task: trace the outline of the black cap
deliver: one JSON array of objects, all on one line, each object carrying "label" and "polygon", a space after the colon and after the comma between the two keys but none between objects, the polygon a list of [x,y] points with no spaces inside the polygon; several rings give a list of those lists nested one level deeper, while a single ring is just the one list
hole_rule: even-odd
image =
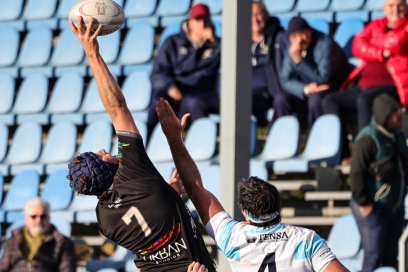
[{"label": "black cap", "polygon": [[294,33],[300,31],[308,29],[312,29],[311,28],[307,22],[302,18],[298,16],[295,16],[290,20],[287,31],[287,35],[289,36]]},{"label": "black cap", "polygon": [[389,95],[387,94],[383,94],[376,97],[373,104],[373,113],[375,122],[379,125],[384,126],[385,122],[389,115],[402,107],[402,106],[399,101],[398,101]]}]

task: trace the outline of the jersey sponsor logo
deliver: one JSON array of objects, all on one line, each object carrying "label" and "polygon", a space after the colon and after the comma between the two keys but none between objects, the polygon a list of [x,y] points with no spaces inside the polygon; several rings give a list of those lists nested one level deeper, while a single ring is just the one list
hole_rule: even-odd
[{"label": "jersey sponsor logo", "polygon": [[121,200],[123,199],[119,198],[115,201],[115,204],[111,204],[107,206],[110,208],[111,208],[113,207],[117,209],[123,204],[119,202],[123,201]]},{"label": "jersey sponsor logo", "polygon": [[176,223],[171,231],[165,236],[157,242],[155,243],[151,246],[146,249],[148,250],[139,250],[140,255],[144,255],[158,249],[162,248],[162,247],[167,245],[170,241],[171,240],[177,236],[181,231],[181,223]]},{"label": "jersey sponsor logo", "polygon": [[187,206],[186,204],[185,206],[187,211],[190,217],[190,220],[193,232],[194,232],[194,238],[197,239],[198,239],[197,234],[197,228],[193,217],[188,207]]},{"label": "jersey sponsor logo", "polygon": [[188,49],[185,47],[180,47],[179,50],[179,54],[182,55],[186,55],[188,53]]},{"label": "jersey sponsor logo", "polygon": [[166,262],[168,262],[177,258],[181,256],[180,255],[182,250],[187,250],[187,246],[183,238],[182,238],[178,241],[173,243],[166,246],[156,253],[149,256],[144,256],[143,259],[145,262],[148,258],[148,260],[156,262],[156,264],[160,264]]},{"label": "jersey sponsor logo", "polygon": [[259,243],[279,242],[285,242],[289,240],[289,237],[287,233],[285,232],[274,232],[276,233],[271,233],[261,234],[254,237],[247,236],[246,239],[247,243],[256,243],[257,239]]},{"label": "jersey sponsor logo", "polygon": [[96,2],[95,7],[96,9],[97,7],[98,15],[106,15],[107,4],[106,6],[105,2],[100,3]]}]

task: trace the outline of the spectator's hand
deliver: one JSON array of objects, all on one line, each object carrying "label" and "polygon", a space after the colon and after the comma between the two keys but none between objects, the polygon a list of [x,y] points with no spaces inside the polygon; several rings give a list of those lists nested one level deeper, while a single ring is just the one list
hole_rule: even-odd
[{"label": "spectator's hand", "polygon": [[188,267],[188,268],[187,272],[208,272],[208,268],[207,270],[204,265],[200,265],[200,263],[196,262],[191,263]]},{"label": "spectator's hand", "polygon": [[386,60],[387,59],[392,56],[392,53],[388,50],[387,49],[383,51],[383,56]]},{"label": "spectator's hand", "polygon": [[297,64],[301,62],[302,60],[302,54],[301,56],[302,48],[302,43],[301,36],[299,35],[290,36],[290,38],[291,44],[288,50],[289,54],[294,62]]},{"label": "spectator's hand", "polygon": [[211,42],[215,42],[215,37],[214,32],[212,27],[205,27],[201,33],[200,34],[201,38],[203,42],[207,40],[209,40]]},{"label": "spectator's hand", "polygon": [[364,217],[368,216],[371,212],[373,208],[373,204],[370,204],[366,206],[360,206],[359,209],[360,214]]},{"label": "spectator's hand", "polygon": [[175,169],[170,180],[168,182],[169,185],[173,187],[179,195],[186,194],[186,192],[181,181],[180,177],[179,177],[177,169]]},{"label": "spectator's hand", "polygon": [[173,100],[178,101],[182,100],[183,96],[181,92],[178,88],[174,86],[169,89],[167,93]]},{"label": "spectator's hand", "polygon": [[99,46],[98,42],[96,38],[100,32],[102,28],[101,24],[93,34],[91,31],[94,20],[94,18],[91,18],[85,32],[83,25],[83,18],[79,16],[78,21],[78,27],[75,26],[72,20],[70,20],[70,26],[72,31],[76,36],[81,43],[83,47],[88,58],[92,58],[99,54]]},{"label": "spectator's hand", "polygon": [[311,94],[321,92],[330,89],[330,84],[318,85],[317,83],[313,82],[311,84],[310,82],[307,86],[310,95]]},{"label": "spectator's hand", "polygon": [[188,119],[190,115],[189,113],[185,114],[180,121],[176,116],[173,110],[168,102],[162,98],[159,99],[161,100],[157,102],[156,112],[157,112],[162,129],[168,140],[176,138],[181,138],[181,134],[185,127]]}]

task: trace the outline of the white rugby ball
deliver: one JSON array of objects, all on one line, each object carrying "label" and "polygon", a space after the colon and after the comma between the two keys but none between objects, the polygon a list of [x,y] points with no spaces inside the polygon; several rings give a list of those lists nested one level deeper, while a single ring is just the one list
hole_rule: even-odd
[{"label": "white rugby ball", "polygon": [[83,24],[88,25],[90,20],[93,16],[94,20],[92,31],[96,31],[100,23],[104,26],[98,36],[102,36],[110,34],[120,29],[123,24],[125,20],[125,15],[123,9],[120,5],[113,1],[109,0],[83,0],[74,5],[69,14],[69,18],[77,27],[78,18],[82,16],[83,18]]}]

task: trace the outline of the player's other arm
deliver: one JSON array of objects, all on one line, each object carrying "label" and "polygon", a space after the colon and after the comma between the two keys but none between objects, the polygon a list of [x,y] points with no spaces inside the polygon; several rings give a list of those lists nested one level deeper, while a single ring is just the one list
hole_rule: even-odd
[{"label": "player's other arm", "polygon": [[201,177],[196,165],[189,154],[181,138],[181,133],[183,130],[187,121],[189,114],[184,115],[181,121],[177,118],[168,102],[161,98],[159,102],[157,102],[157,111],[163,131],[167,138],[173,157],[177,169],[184,186],[185,190],[195,206],[205,226],[215,214],[225,210],[215,196],[204,188],[202,182]]},{"label": "player's other arm", "polygon": [[81,43],[84,49],[95,78],[100,96],[105,108],[110,116],[116,130],[126,131],[140,134],[139,133],[134,122],[132,115],[127,107],[125,99],[119,86],[107,67],[99,52],[99,45],[97,40],[97,36],[100,32],[102,28],[101,24],[93,34],[91,31],[94,20],[93,17],[90,21],[86,31],[83,30],[83,24],[82,17],[78,17],[78,29],[70,19],[70,22],[71,29]]},{"label": "player's other arm", "polygon": [[330,263],[326,268],[324,271],[325,272],[349,272],[349,270],[337,259],[335,259],[330,262]]}]

